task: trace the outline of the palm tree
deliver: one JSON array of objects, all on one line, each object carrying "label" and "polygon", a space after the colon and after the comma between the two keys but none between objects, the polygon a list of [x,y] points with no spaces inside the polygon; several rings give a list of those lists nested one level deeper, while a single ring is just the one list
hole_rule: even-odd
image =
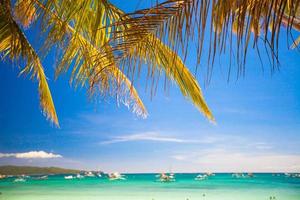
[{"label": "palm tree", "polygon": [[39,84],[40,102],[46,116],[58,125],[56,114],[41,62],[38,55],[27,40],[23,30],[35,22],[39,22],[46,37],[41,56],[56,45],[60,55],[56,70],[56,77],[69,70],[73,71],[70,80],[76,86],[87,86],[90,95],[110,95],[115,96],[127,105],[131,106],[138,115],[146,116],[147,112],[133,85],[136,74],[146,65],[154,93],[159,75],[164,72],[167,78],[175,81],[179,87],[183,95],[187,96],[194,104],[207,118],[213,121],[214,119],[203,97],[200,87],[178,54],[179,49],[185,58],[188,53],[189,42],[193,40],[197,45],[197,60],[199,64],[202,59],[202,54],[205,40],[209,41],[207,69],[208,78],[211,74],[216,54],[229,53],[231,64],[232,56],[236,58],[238,76],[244,74],[248,49],[250,47],[255,48],[260,59],[260,43],[264,45],[273,68],[279,66],[278,53],[278,40],[282,26],[286,26],[286,33],[292,41],[292,48],[296,48],[300,42],[300,38],[294,39],[292,30],[300,31],[299,0],[167,0],[148,9],[137,10],[133,13],[125,13],[106,0],[77,0],[75,4],[70,0],[18,0],[14,7],[9,0],[1,0],[0,52],[14,61],[24,60],[26,64],[21,73],[32,73],[32,77],[37,77]]},{"label": "palm tree", "polygon": [[[19,64],[26,63],[20,73],[29,74],[39,82],[40,105],[45,115],[58,126],[58,120],[44,70],[40,60],[54,46],[60,52],[55,73],[56,77],[66,71],[71,70],[70,82],[76,86],[87,86],[90,95],[115,96],[119,101],[132,108],[135,113],[145,117],[147,112],[132,83],[136,71],[140,71],[143,62],[148,63],[148,76],[152,78],[152,89],[155,89],[155,81],[161,72],[165,71],[166,77],[175,81],[184,95],[188,97],[195,105],[209,120],[214,120],[212,115],[204,99],[200,88],[196,80],[182,61],[179,56],[160,40],[150,33],[145,38],[143,33],[136,35],[128,35],[127,31],[133,28],[127,24],[115,26],[112,25],[130,19],[127,15],[106,0],[79,0],[75,3],[69,0],[64,1],[56,0],[19,0],[13,5],[10,0],[0,0],[0,51],[3,57],[8,57]],[[27,39],[23,30],[30,27],[34,23],[42,25],[40,29],[45,35],[44,45],[38,55]],[[137,45],[126,46],[126,42],[133,42]],[[119,37],[123,39],[118,46]]]}]

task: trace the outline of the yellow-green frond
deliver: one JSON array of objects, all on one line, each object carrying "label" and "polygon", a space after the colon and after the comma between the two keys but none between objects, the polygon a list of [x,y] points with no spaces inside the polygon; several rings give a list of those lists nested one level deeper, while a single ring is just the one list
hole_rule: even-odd
[{"label": "yellow-green frond", "polygon": [[[141,71],[141,66],[144,62],[148,67],[148,75],[154,79],[159,73],[155,74],[155,71],[164,72],[169,79],[174,80],[180,89],[183,95],[190,99],[193,103],[209,120],[214,121],[214,118],[205,101],[200,88],[196,80],[174,50],[167,45],[162,42],[155,35],[165,23],[177,13],[180,8],[186,5],[189,6],[188,2],[181,1],[176,4],[174,9],[164,14],[161,10],[161,16],[148,21],[148,16],[150,19],[153,13],[154,16],[157,10],[142,10],[137,12],[141,15],[146,13],[150,15],[139,18],[133,18],[129,15],[124,15],[121,21],[115,23],[113,26],[115,31],[118,27],[123,27],[123,33],[121,36],[118,31],[113,35],[110,43],[112,46],[112,51],[109,51],[110,55],[104,52],[104,57],[108,58],[112,57],[116,63],[120,63],[123,71],[127,71],[131,74],[130,78],[134,78],[134,72]],[[174,38],[178,37],[182,39],[183,36],[179,34],[178,36],[173,36]],[[152,84],[152,92],[155,85]]]},{"label": "yellow-green frond", "polygon": [[21,73],[32,74],[31,77],[38,79],[38,88],[40,100],[40,104],[44,114],[54,123],[59,126],[58,120],[55,109],[51,94],[44,71],[39,58],[35,52],[17,24],[14,20],[11,14],[10,1],[1,1],[0,16],[1,19],[0,24],[0,53],[5,56],[9,56],[11,60],[17,62],[21,59],[25,61],[26,65]]},{"label": "yellow-green frond", "polygon": [[153,35],[149,35],[146,39],[137,44],[136,48],[130,54],[133,58],[134,54],[135,54],[144,59],[146,63],[151,63],[152,67],[162,70],[166,73],[167,77],[174,81],[178,86],[181,90],[182,94],[192,101],[192,102],[209,120],[214,121],[214,118],[209,108],[206,103],[200,87],[195,78],[190,72],[178,55],[165,45],[158,39]]},{"label": "yellow-green frond", "polygon": [[33,4],[32,0],[18,0],[15,5],[14,10],[14,14],[16,19],[26,28],[27,28],[35,21],[37,17],[36,13],[36,9],[34,3]]},{"label": "yellow-green frond", "polygon": [[212,69],[216,55],[226,53],[231,57],[235,57],[238,75],[244,74],[248,49],[249,48],[257,49],[259,42],[265,46],[267,51],[271,52],[272,68],[278,66],[278,45],[281,26],[285,26],[288,37],[292,36],[291,29],[300,31],[300,0],[279,0],[275,1],[269,0],[225,0],[167,0],[150,8],[135,11],[134,13],[126,14],[123,20],[116,25],[130,26],[134,26],[135,30],[129,29],[127,32],[128,36],[146,32],[152,32],[176,53],[181,49],[184,54],[188,53],[188,43],[194,40],[197,45],[197,59],[200,63],[202,52],[204,47],[203,43],[205,38],[209,42],[206,48],[208,62],[207,69],[209,73]]},{"label": "yellow-green frond", "polygon": [[[94,1],[77,1],[76,5],[65,2],[53,1],[58,4],[54,7],[50,3],[46,5],[37,0],[33,0],[38,7],[43,10],[45,19],[44,26],[48,30],[47,41],[47,47],[56,44],[61,44],[61,58],[59,58],[58,65],[56,69],[56,76],[67,71],[71,68],[72,72],[70,81],[75,83],[76,86],[83,86],[87,85],[89,88],[90,96],[95,95],[100,95],[104,96],[108,94],[111,96],[117,96],[117,100],[130,107],[134,113],[143,117],[147,117],[147,111],[137,92],[131,82],[115,64],[112,56],[104,57],[100,52],[99,47],[103,47],[103,51],[110,55],[111,50],[109,45],[106,44],[110,37],[110,33],[105,28],[106,24],[117,20],[119,15],[115,12],[118,12],[105,1],[100,1],[97,3]],[[64,10],[55,10],[55,8],[62,9],[63,6]],[[60,17],[61,16],[69,16],[68,18]],[[108,62],[109,66],[104,67]],[[74,12],[79,8],[78,12]]]}]

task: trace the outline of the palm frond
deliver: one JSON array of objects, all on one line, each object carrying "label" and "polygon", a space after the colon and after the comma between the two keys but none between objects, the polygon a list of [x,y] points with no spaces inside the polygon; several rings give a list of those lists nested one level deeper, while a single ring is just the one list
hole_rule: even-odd
[{"label": "palm frond", "polygon": [[15,5],[14,9],[14,13],[15,17],[19,22],[20,20],[20,24],[22,24],[24,28],[28,28],[36,19],[37,18],[36,9],[32,1],[30,0],[18,0]]},{"label": "palm frond", "polygon": [[185,96],[192,101],[192,102],[209,120],[214,121],[214,118],[211,112],[204,99],[201,89],[196,80],[182,61],[179,56],[152,34],[149,34],[149,36],[143,40],[135,44],[135,47],[129,53],[127,63],[132,63],[136,62],[136,56],[139,56],[140,59],[144,59],[144,62],[151,66],[153,69],[157,69],[166,73],[167,77],[176,82],[182,93]]},{"label": "palm frond", "polygon": [[[42,24],[44,29],[47,34],[47,41],[44,49],[48,49],[55,44],[59,44],[62,57],[59,59],[56,74],[58,75],[68,70],[72,65],[72,71],[71,82],[75,81],[76,85],[82,85],[89,84],[89,90],[91,95],[103,94],[118,94],[122,96],[130,91],[129,96],[125,101],[126,105],[130,104],[136,112],[144,115],[146,111],[131,82],[124,74],[125,65],[131,70],[131,79],[134,80],[134,68],[140,65],[141,61],[145,61],[148,65],[148,71],[153,79],[158,76],[154,71],[165,71],[166,76],[175,81],[178,85],[183,95],[187,96],[208,119],[213,120],[213,117],[206,104],[199,86],[196,80],[183,63],[179,56],[166,45],[156,38],[150,29],[146,29],[136,34],[131,34],[131,31],[135,29],[137,23],[128,24],[121,22],[129,20],[130,16],[124,15],[124,13],[105,0],[100,1],[86,0],[79,0],[75,4],[70,1],[61,1],[57,0],[45,1],[32,0],[37,5],[37,12],[42,13],[43,19]],[[153,48],[156,44],[160,48]],[[111,26],[114,22],[118,25]],[[175,13],[169,13],[169,17]],[[161,20],[163,23],[167,18]],[[182,2],[178,7],[182,6]],[[156,25],[153,29],[157,29]]]},{"label": "palm frond", "polygon": [[[164,72],[168,78],[176,82],[184,96],[188,97],[197,108],[210,120],[214,121],[214,118],[205,101],[200,88],[196,80],[182,61],[175,51],[174,51],[165,44],[158,38],[153,34],[160,27],[155,25],[155,23],[164,23],[166,19],[178,11],[176,11],[167,13],[165,17],[157,18],[148,22],[146,18],[145,24],[135,23],[141,19],[131,19],[130,15],[123,15],[121,20],[118,21],[112,26],[113,34],[109,42],[112,47],[112,52],[108,51],[102,52],[102,57],[111,58],[116,63],[122,66],[122,71],[126,71],[126,67],[131,79],[133,79],[136,71],[140,72],[141,70],[142,63],[148,64],[148,76],[152,76],[153,80],[161,73],[155,73],[155,71]],[[155,85],[152,83],[152,92]],[[111,63],[106,63],[108,67]],[[142,14],[145,11],[141,11]]]},{"label": "palm frond", "polygon": [[[268,51],[271,52],[272,67],[279,66],[278,55],[278,44],[281,26],[286,25],[287,36],[291,34],[291,29],[300,30],[299,0],[236,0],[167,0],[148,9],[138,10],[133,13],[127,14],[121,22],[116,23],[116,26],[134,26],[136,29],[128,29],[127,35],[134,35],[140,33],[151,32],[167,44],[173,51],[177,52],[181,48],[183,53],[187,53],[188,48],[188,44],[192,39],[198,44],[197,51],[198,61],[200,62],[203,49],[203,45],[204,39],[207,39],[209,47],[206,51],[208,52],[208,71],[212,69],[216,55],[227,52],[230,56],[235,55],[236,61],[238,67],[237,74],[244,74],[248,49],[250,47],[257,50],[259,41],[265,45]],[[208,35],[205,31],[208,30]],[[234,34],[235,39],[232,39]]]},{"label": "palm frond", "polygon": [[0,26],[0,51],[4,57],[9,56],[11,60],[18,62],[21,58],[25,60],[26,65],[21,73],[27,74],[31,73],[31,77],[38,79],[38,86],[40,101],[41,108],[43,109],[43,112],[46,116],[48,118],[58,126],[59,126],[58,120],[55,109],[51,94],[44,71],[42,65],[38,56],[26,38],[22,31],[14,20],[12,16],[10,1],[0,1],[0,19],[1,17]]},{"label": "palm frond", "polygon": [[[136,90],[131,82],[114,63],[108,67],[104,67],[106,62],[113,63],[113,60],[109,60],[105,57],[100,57],[99,51],[97,46],[102,45],[107,42],[109,35],[106,31],[91,31],[100,26],[104,26],[117,16],[114,12],[108,9],[106,1],[97,4],[93,1],[78,1],[74,8],[74,3],[66,1],[50,1],[43,3],[37,0],[30,0],[36,4],[39,14],[43,15],[43,26],[48,35],[44,50],[49,48],[58,43],[63,57],[59,58],[56,70],[56,77],[62,73],[68,71],[72,65],[71,83],[75,82],[76,86],[80,86],[89,85],[89,92],[90,96],[105,95],[116,96],[118,101],[123,103],[127,106],[131,108],[133,112],[140,116],[147,117],[147,111]],[[105,48],[109,51],[109,45]],[[68,15],[68,18],[63,17]]]}]

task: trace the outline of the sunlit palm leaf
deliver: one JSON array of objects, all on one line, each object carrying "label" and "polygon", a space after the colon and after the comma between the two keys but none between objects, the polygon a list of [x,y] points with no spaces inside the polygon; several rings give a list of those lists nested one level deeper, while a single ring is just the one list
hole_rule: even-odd
[{"label": "sunlit palm leaf", "polygon": [[[165,41],[176,53],[180,48],[187,54],[189,40],[194,38],[195,31],[197,33],[195,39],[198,46],[198,58],[199,62],[202,53],[204,37],[207,39],[209,47],[206,51],[208,52],[208,60],[212,65],[208,65],[208,71],[213,65],[216,54],[227,52],[231,55],[235,55],[238,68],[238,74],[244,74],[246,59],[249,46],[257,50],[260,40],[266,47],[267,51],[271,52],[270,56],[272,61],[272,67],[278,66],[278,44],[281,25],[285,24],[288,37],[291,33],[291,29],[300,30],[300,25],[297,21],[300,19],[299,4],[299,0],[234,0],[167,0],[162,3],[154,6],[152,8],[140,10],[127,15],[131,16],[121,22],[124,26],[135,24],[135,30],[131,30],[130,34],[136,34],[140,32],[156,30],[155,35]],[[206,30],[209,30],[207,36]],[[232,39],[234,34],[235,39]]]},{"label": "sunlit palm leaf", "polygon": [[[56,76],[67,71],[72,66],[71,82],[75,81],[76,85],[82,85],[89,84],[90,95],[105,95],[116,96],[118,101],[122,102],[133,110],[137,114],[143,117],[147,117],[147,111],[137,92],[128,78],[121,72],[117,66],[113,64],[108,67],[102,67],[104,62],[113,62],[113,60],[108,61],[108,58],[101,58],[96,46],[102,45],[107,42],[109,35],[106,31],[96,30],[98,26],[104,27],[108,23],[118,16],[107,6],[106,0],[97,4],[93,1],[79,1],[75,4],[69,1],[50,1],[43,3],[37,0],[26,0],[32,2],[31,5],[36,5],[37,13],[43,16],[43,28],[48,32],[46,44],[44,49],[47,49],[59,43],[62,57],[58,60],[58,65],[56,69]],[[19,13],[20,16],[26,13]],[[74,26],[69,25],[74,23]]]},{"label": "sunlit palm leaf", "polygon": [[[123,66],[123,70],[127,69],[132,74],[131,78],[134,78],[134,71],[141,71],[140,67],[142,63],[146,63],[148,66],[148,73],[153,79],[159,75],[154,73],[156,70],[165,72],[168,78],[175,81],[179,87],[183,95],[189,98],[204,115],[209,119],[213,121],[214,119],[205,101],[200,88],[196,80],[182,61],[179,56],[166,45],[160,41],[160,39],[155,36],[156,31],[160,30],[160,26],[167,22],[178,10],[175,10],[165,15],[150,22],[146,19],[131,19],[129,15],[123,15],[122,20],[115,23],[112,27],[115,31],[109,43],[112,47],[113,53],[109,55],[104,52],[103,57],[109,57],[113,56],[115,62],[119,63]],[[122,29],[122,34],[117,30]],[[144,13],[144,11],[140,11],[140,13]],[[176,6],[182,6],[181,4]],[[151,87],[154,87],[153,83]]]},{"label": "sunlit palm leaf", "polygon": [[0,51],[4,56],[9,56],[13,61],[17,61],[21,58],[25,60],[27,66],[21,72],[27,74],[32,73],[32,78],[36,78],[39,82],[38,86],[39,90],[40,102],[42,108],[45,115],[58,126],[58,120],[52,98],[44,72],[42,65],[39,58],[21,30],[17,24],[14,20],[11,14],[10,1],[0,1],[0,20]]},{"label": "sunlit palm leaf", "polygon": [[150,34],[145,40],[142,40],[136,44],[134,50],[129,53],[131,58],[134,58],[128,63],[134,63],[137,55],[150,65],[155,69],[163,70],[169,78],[175,81],[179,87],[183,95],[192,101],[192,102],[209,120],[214,121],[214,118],[204,99],[201,89],[196,80],[182,61],[180,57],[153,35]]},{"label": "sunlit palm leaf", "polygon": [[26,28],[27,28],[31,25],[33,21],[35,21],[37,17],[36,12],[35,6],[31,0],[18,0],[15,5],[14,10],[14,14],[16,19],[19,20],[22,25]]}]

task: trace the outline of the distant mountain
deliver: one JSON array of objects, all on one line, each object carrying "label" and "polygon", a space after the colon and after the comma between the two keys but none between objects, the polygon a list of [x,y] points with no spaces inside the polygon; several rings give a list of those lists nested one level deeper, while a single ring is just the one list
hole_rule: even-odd
[{"label": "distant mountain", "polygon": [[80,172],[80,170],[68,169],[61,168],[55,167],[41,167],[23,166],[0,166],[0,174],[5,175],[23,175],[21,174],[30,175],[49,174],[75,174]]}]

